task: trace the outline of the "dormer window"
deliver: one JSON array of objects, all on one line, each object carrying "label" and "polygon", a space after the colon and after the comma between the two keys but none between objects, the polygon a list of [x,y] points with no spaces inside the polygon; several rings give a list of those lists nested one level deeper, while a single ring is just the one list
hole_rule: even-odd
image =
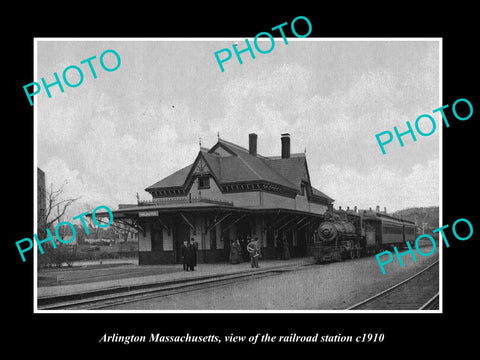
[{"label": "dormer window", "polygon": [[209,181],[210,177],[208,176],[200,176],[198,179],[198,189],[206,189],[210,188],[210,184]]}]

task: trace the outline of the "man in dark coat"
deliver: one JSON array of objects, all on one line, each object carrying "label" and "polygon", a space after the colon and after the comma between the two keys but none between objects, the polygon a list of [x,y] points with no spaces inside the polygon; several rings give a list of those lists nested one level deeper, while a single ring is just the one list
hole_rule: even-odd
[{"label": "man in dark coat", "polygon": [[230,264],[234,264],[234,262],[236,254],[236,249],[234,247],[234,241],[232,240],[230,244],[229,253],[229,262]]},{"label": "man in dark coat", "polygon": [[193,237],[192,239],[191,237],[190,247],[191,245],[191,270],[195,270],[195,266],[197,266],[197,256],[198,244]]},{"label": "man in dark coat", "polygon": [[190,266],[190,262],[189,264],[190,258],[190,251],[189,244],[187,240],[185,240],[183,244],[181,249],[182,253],[183,269],[184,271],[188,271]]},{"label": "man in dark coat", "polygon": [[283,244],[282,259],[285,260],[289,260],[290,258],[290,254],[288,242],[286,238],[283,239]]},{"label": "man in dark coat", "polygon": [[248,243],[251,241],[251,237],[249,235],[245,238],[241,238],[240,242],[241,248],[241,254],[243,261],[248,261],[249,257],[249,253],[247,250]]}]

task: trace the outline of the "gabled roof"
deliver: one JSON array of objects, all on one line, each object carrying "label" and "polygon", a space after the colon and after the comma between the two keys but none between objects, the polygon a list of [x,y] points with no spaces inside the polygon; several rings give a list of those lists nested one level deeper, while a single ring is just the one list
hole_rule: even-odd
[{"label": "gabled roof", "polygon": [[151,189],[161,188],[165,188],[180,187],[184,184],[186,177],[192,168],[193,164],[191,164],[177,171],[145,189],[147,191]]},{"label": "gabled roof", "polygon": [[318,197],[326,199],[329,202],[333,202],[334,200],[334,199],[325,194],[319,190],[315,188],[312,185],[311,189],[312,188],[313,195]]},{"label": "gabled roof", "polygon": [[[294,154],[289,158],[257,156],[251,155],[248,150],[242,147],[219,138],[217,143],[208,151],[204,148],[201,149],[194,163],[179,170],[145,189],[147,191],[153,191],[159,189],[174,188],[185,187],[195,169],[194,168],[200,159],[204,159],[216,181],[220,184],[224,184],[241,182],[262,181],[272,183],[296,191],[301,191],[302,181],[310,183],[305,154]],[[313,195],[332,201],[332,199],[318,190],[312,187]]]},{"label": "gabled roof", "polygon": [[[244,166],[244,167],[248,168],[248,172],[252,178],[252,180],[262,180],[274,183],[285,187],[290,188],[297,190],[299,189],[299,185],[297,185],[291,182],[280,173],[268,165],[265,159],[252,155],[247,152],[240,152],[240,150],[237,154],[240,161]],[[233,174],[238,173],[238,169],[232,168],[231,170]]]},{"label": "gabled roof", "polygon": [[295,185],[299,191],[302,181],[310,183],[308,172],[306,165],[306,160],[305,156],[299,156],[297,157],[292,157],[284,159],[280,158],[276,159],[269,159],[265,162],[268,166],[284,177],[290,182]]},{"label": "gabled roof", "polygon": [[300,174],[304,173],[305,159],[298,161],[298,158],[281,159],[266,157],[258,154],[255,156],[250,154],[248,150],[240,146],[219,138],[216,145],[209,150],[209,154],[214,154],[219,147],[223,148],[233,156],[221,157],[221,162],[224,168],[222,174],[224,180],[230,182],[256,180],[264,180],[300,191],[300,183],[294,174],[300,172]]}]

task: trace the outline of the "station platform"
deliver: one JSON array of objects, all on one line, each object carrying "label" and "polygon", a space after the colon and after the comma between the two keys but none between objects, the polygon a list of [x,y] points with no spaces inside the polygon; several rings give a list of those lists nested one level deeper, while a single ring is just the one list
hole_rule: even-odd
[{"label": "station platform", "polygon": [[133,263],[109,263],[95,264],[56,269],[43,269],[38,271],[37,278],[37,300],[55,297],[66,297],[84,294],[92,295],[107,291],[123,291],[148,286],[159,286],[192,281],[201,281],[223,277],[227,275],[246,274],[262,271],[305,266],[313,263],[313,257],[304,257],[300,258],[292,258],[288,260],[260,260],[258,268],[251,268],[250,262],[244,262],[239,264],[219,263],[199,263],[194,271],[183,271],[183,264],[165,265],[156,265],[140,266]]}]

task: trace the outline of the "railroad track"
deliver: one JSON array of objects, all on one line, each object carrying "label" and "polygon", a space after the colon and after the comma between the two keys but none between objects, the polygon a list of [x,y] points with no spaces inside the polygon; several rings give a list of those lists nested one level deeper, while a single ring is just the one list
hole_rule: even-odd
[{"label": "railroad track", "polygon": [[233,283],[270,276],[297,270],[304,267],[313,266],[310,264],[283,268],[275,268],[262,270],[262,271],[239,274],[226,275],[221,277],[210,278],[166,285],[151,286],[136,290],[128,290],[101,295],[69,300],[61,300],[49,299],[38,304],[38,310],[96,310],[107,309],[112,306],[135,302],[159,297],[163,297],[181,293],[194,291],[226,285]]},{"label": "railroad track", "polygon": [[439,267],[439,261],[437,260],[429,266],[403,281],[387,289],[348,308],[347,310],[439,310],[439,277],[438,273]]}]

